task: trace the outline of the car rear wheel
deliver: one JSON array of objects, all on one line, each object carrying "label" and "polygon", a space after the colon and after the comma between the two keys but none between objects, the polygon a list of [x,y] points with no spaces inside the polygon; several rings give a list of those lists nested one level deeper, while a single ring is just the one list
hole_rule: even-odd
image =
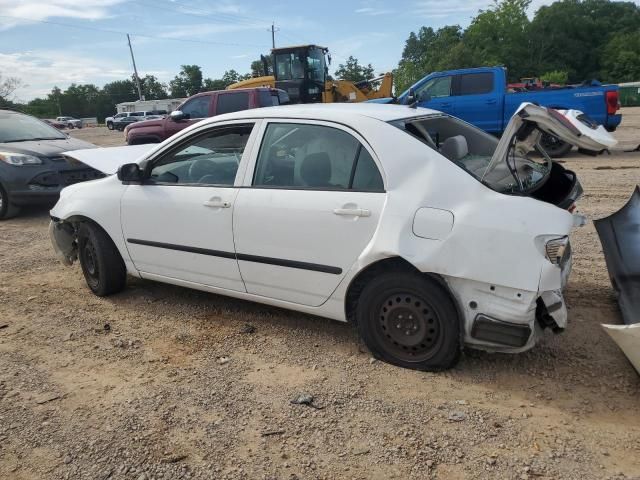
[{"label": "car rear wheel", "polygon": [[541,145],[549,156],[553,158],[559,158],[563,157],[569,153],[572,149],[572,145],[568,143],[563,141],[552,135],[544,133],[539,141]]},{"label": "car rear wheel", "polygon": [[429,371],[439,371],[453,367],[459,360],[461,350],[460,325],[457,311],[449,295],[442,286],[435,281],[417,273],[393,272],[376,277],[365,286],[359,299],[356,311],[356,318],[359,334],[374,356],[391,364],[406,368]]},{"label": "car rear wheel", "polygon": [[4,220],[9,219],[16,216],[19,212],[20,208],[11,203],[7,193],[1,185],[0,187],[0,220]]},{"label": "car rear wheel", "polygon": [[87,284],[94,294],[98,296],[107,296],[123,290],[126,284],[126,267],[114,243],[100,227],[89,223],[82,223],[78,231],[78,255],[83,273]]}]

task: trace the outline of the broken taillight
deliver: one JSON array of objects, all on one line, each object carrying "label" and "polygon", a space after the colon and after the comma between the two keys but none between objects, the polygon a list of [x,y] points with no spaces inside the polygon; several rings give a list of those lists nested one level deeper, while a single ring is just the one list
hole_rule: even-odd
[{"label": "broken taillight", "polygon": [[607,114],[612,115],[616,113],[620,107],[619,96],[619,91],[607,91],[606,96]]}]

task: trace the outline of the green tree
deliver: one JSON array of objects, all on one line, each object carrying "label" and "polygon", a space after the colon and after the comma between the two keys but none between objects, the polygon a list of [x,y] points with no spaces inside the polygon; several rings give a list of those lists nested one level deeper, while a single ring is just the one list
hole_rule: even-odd
[{"label": "green tree", "polygon": [[146,100],[159,100],[168,98],[167,85],[158,81],[158,80],[155,76],[147,74],[145,77],[140,79],[141,83],[141,87],[145,96]]},{"label": "green tree", "polygon": [[182,65],[179,74],[174,79],[170,81],[169,86],[172,97],[188,97],[193,95],[202,91],[203,85],[203,74],[200,66],[196,65]]},{"label": "green tree", "polygon": [[459,25],[441,27],[438,31],[430,27],[422,27],[417,34],[412,32],[406,42],[398,67],[394,72],[394,80],[397,94],[402,92],[418,80],[431,72],[468,66],[477,66],[482,65],[471,58],[468,51],[462,41],[463,37],[463,31]]},{"label": "green tree", "polygon": [[369,79],[375,76],[373,67],[371,64],[365,65],[360,65],[358,60],[354,56],[349,56],[344,64],[339,64],[335,72],[336,78],[350,81],[357,82]]},{"label": "green tree", "polygon": [[552,71],[544,74],[540,76],[540,79],[545,82],[556,84],[566,84],[568,81],[568,71]]},{"label": "green tree", "polygon": [[251,78],[251,74],[242,75],[233,69],[226,71],[220,79],[213,79],[209,78],[205,79],[203,86],[204,91],[208,91],[221,90],[226,89],[230,85],[237,82]]},{"label": "green tree", "polygon": [[494,5],[486,10],[481,10],[464,33],[463,41],[477,65],[505,65],[508,69],[510,79],[514,80],[534,74],[531,63],[531,50],[528,30],[531,23],[526,14],[532,0],[504,0],[499,2],[494,0]]},{"label": "green tree", "polygon": [[[640,7],[631,2],[621,2],[605,0],[562,0],[540,8],[531,23],[529,34],[532,46],[533,62],[539,72],[558,70],[568,70],[570,81],[575,82],[595,78],[616,80],[615,75],[624,75],[622,69],[616,69],[615,74],[610,76],[608,69],[614,66],[607,58],[607,54],[617,54],[606,47],[614,37],[624,34],[631,34],[640,30]],[[625,45],[616,45],[626,50]]]},{"label": "green tree", "polygon": [[[258,59],[253,61],[250,66],[251,70],[251,77],[258,77],[266,75],[273,75],[273,62],[271,54],[265,54]],[[265,73],[265,63],[267,71]],[[264,62],[262,61],[264,57]]]},{"label": "green tree", "polygon": [[636,81],[640,80],[640,31],[629,33],[622,33],[615,36],[605,45],[602,51],[601,68],[601,79],[605,81],[622,82]]}]

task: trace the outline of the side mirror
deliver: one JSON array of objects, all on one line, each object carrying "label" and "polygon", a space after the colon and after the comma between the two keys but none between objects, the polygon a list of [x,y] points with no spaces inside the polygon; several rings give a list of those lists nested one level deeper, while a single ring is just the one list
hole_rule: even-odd
[{"label": "side mirror", "polygon": [[180,110],[174,110],[169,115],[171,120],[175,122],[178,122],[187,118],[188,118],[188,115],[184,113]]},{"label": "side mirror", "polygon": [[142,171],[137,163],[129,163],[119,166],[117,173],[117,177],[121,182],[126,183],[141,183],[142,179]]},{"label": "side mirror", "polygon": [[404,103],[407,105],[411,105],[415,103],[417,100],[414,89],[412,88],[410,88],[408,94]]}]

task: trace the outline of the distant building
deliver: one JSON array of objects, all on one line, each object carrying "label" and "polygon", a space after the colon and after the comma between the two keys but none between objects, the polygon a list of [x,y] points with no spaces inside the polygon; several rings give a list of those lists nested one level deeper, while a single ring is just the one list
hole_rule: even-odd
[{"label": "distant building", "polygon": [[144,111],[165,110],[168,112],[175,110],[186,98],[178,98],[176,99],[152,100],[126,102],[120,103],[116,105],[117,109],[117,113]]}]

